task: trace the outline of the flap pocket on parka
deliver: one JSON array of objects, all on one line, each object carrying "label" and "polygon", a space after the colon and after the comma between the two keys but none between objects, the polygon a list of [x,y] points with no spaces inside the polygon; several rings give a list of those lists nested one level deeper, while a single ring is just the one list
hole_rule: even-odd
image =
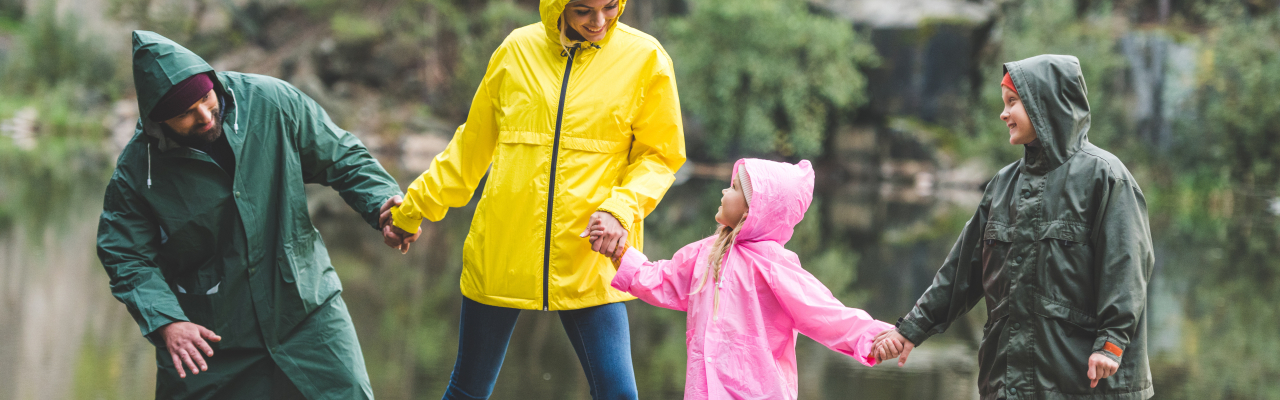
[{"label": "flap pocket on parka", "polygon": [[[628,141],[614,141],[577,137],[562,134],[560,138],[560,146],[565,149],[601,153],[616,153],[628,151],[632,144]],[[525,131],[501,131],[497,142],[505,144],[527,144],[543,146],[552,146],[554,142],[554,136],[550,134]]]},{"label": "flap pocket on parka", "polygon": [[1035,297],[1036,301],[1034,312],[1042,317],[1058,319],[1065,321],[1083,330],[1090,332],[1096,332],[1097,318],[1064,302],[1047,298],[1037,294]]},{"label": "flap pocket on parka", "polygon": [[1077,243],[1081,244],[1088,243],[1091,231],[1088,226],[1078,223],[1063,221],[1054,221],[1041,226],[1038,230],[1036,240],[1054,239]]}]

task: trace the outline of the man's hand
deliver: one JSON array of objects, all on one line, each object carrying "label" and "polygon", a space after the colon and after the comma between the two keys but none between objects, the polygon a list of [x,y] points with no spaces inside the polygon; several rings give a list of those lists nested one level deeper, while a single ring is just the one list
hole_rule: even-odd
[{"label": "man's hand", "polygon": [[1095,353],[1090,356],[1088,363],[1088,368],[1087,375],[1091,382],[1091,388],[1095,388],[1100,380],[1109,377],[1118,371],[1118,363],[1103,354]]},{"label": "man's hand", "polygon": [[392,209],[399,206],[403,201],[401,197],[397,195],[388,199],[380,209],[379,226],[382,231],[384,239],[384,243],[390,247],[400,250],[402,254],[406,254],[409,248],[411,243],[415,242],[421,235],[421,228],[418,232],[411,234],[395,226],[392,222]]},{"label": "man's hand", "polygon": [[914,344],[901,335],[896,329],[888,329],[877,335],[875,339],[874,350],[878,358],[882,361],[897,357],[899,367],[904,366],[910,352],[914,349]]},{"label": "man's hand", "polygon": [[380,208],[379,228],[385,227],[387,225],[391,222],[391,209],[402,204],[403,200],[401,196],[397,195],[389,198]]},{"label": "man's hand", "polygon": [[619,259],[623,254],[627,247],[628,232],[612,214],[602,211],[597,211],[592,214],[589,224],[579,237],[588,237],[592,245],[592,250],[600,253],[612,259]]},{"label": "man's hand", "polygon": [[207,365],[203,357],[211,357],[215,354],[206,341],[217,342],[222,339],[213,332],[199,325],[188,322],[173,322],[158,329],[172,358],[173,363],[181,378],[186,378],[186,372],[183,368],[184,364],[194,375],[202,371],[207,371]]}]

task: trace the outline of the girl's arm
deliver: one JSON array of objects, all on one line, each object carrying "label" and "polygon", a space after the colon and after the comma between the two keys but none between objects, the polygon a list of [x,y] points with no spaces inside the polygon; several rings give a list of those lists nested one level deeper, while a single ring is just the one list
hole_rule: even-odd
[{"label": "girl's arm", "polygon": [[499,134],[496,116],[497,110],[498,92],[504,72],[497,69],[508,52],[505,42],[492,56],[486,73],[472,101],[466,122],[457,129],[447,148],[433,159],[428,169],[409,186],[402,204],[392,209],[393,225],[407,232],[418,232],[423,217],[437,222],[444,217],[448,208],[464,206],[469,202],[476,188],[490,166]]},{"label": "girl's arm", "polygon": [[615,288],[629,293],[652,305],[680,311],[687,311],[691,279],[701,249],[706,243],[715,238],[708,238],[685,246],[674,255],[671,260],[649,261],[646,256],[634,248],[629,248],[621,259],[617,273],[610,284]]},{"label": "girl's arm", "polygon": [[878,361],[873,353],[874,336],[894,327],[890,324],[876,320],[863,310],[844,306],[823,284],[797,264],[777,263],[771,266],[767,275],[769,283],[775,297],[794,322],[794,326],[797,331],[833,350],[852,357],[867,366],[874,366]]}]

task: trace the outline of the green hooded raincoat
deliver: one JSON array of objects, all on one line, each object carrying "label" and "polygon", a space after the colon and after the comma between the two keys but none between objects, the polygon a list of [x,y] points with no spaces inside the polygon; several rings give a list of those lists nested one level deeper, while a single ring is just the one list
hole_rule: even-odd
[{"label": "green hooded raincoat", "polygon": [[[322,241],[309,218],[304,183],[317,183],[335,188],[346,202],[376,228],[379,208],[389,197],[401,194],[398,186],[355,136],[337,127],[318,104],[288,83],[269,77],[231,72],[216,72],[197,55],[156,33],[137,31],[133,34],[133,63],[140,115],[137,133],[121,153],[106,191],[98,234],[98,254],[108,274],[113,295],[125,305],[149,340],[157,345],[157,398],[267,398],[269,393],[254,393],[248,397],[226,391],[256,387],[254,380],[269,379],[248,371],[268,356],[303,394],[312,399],[373,398],[351,318],[340,296],[341,286]],[[205,153],[168,141],[157,124],[145,118],[171,86],[199,73],[213,73],[215,89],[223,104],[223,131],[235,156],[234,177],[226,172]],[[210,329],[221,336],[208,371],[178,379],[167,350],[153,332],[174,321],[189,321]]]},{"label": "green hooded raincoat", "polygon": [[[1076,57],[1045,55],[1005,64],[1038,136],[1039,145],[1027,145],[1024,158],[1000,170],[988,184],[978,210],[968,223],[930,286],[899,325],[898,332],[917,345],[941,331],[983,299],[989,314],[980,348],[979,389],[983,399],[1145,399],[1154,395],[1146,351],[1146,295],[1154,261],[1144,197],[1132,175],[1114,155],[1087,142],[1090,119],[1086,85]],[[1118,372],[1091,389],[1087,375],[1088,359],[1096,351],[1120,363]]]}]

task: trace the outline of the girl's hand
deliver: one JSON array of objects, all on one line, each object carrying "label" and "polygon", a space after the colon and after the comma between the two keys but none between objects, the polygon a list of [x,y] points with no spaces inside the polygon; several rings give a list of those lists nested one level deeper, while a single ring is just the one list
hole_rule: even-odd
[{"label": "girl's hand", "polygon": [[593,250],[613,259],[621,258],[626,249],[628,232],[612,214],[602,211],[597,211],[592,214],[589,224],[579,237],[589,237]]}]

